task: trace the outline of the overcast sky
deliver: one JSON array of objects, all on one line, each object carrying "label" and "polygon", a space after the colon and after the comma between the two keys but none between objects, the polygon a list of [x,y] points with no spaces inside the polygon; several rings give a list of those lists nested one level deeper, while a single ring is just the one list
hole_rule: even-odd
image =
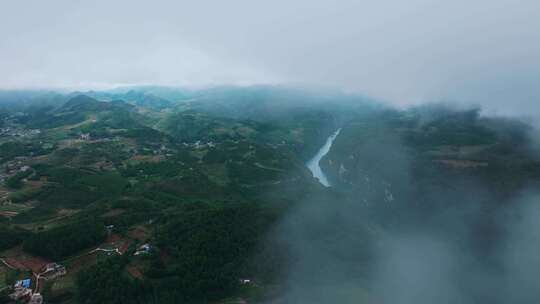
[{"label": "overcast sky", "polygon": [[502,111],[512,111],[525,105],[529,112],[540,102],[540,1],[536,0],[426,0],[388,1],[316,0],[138,1],[134,0],[104,1],[51,0],[47,1],[0,1],[0,88],[38,87],[107,87],[125,84],[158,84],[184,86],[188,85],[284,83],[325,86],[360,92],[398,104],[446,100],[480,103]]}]

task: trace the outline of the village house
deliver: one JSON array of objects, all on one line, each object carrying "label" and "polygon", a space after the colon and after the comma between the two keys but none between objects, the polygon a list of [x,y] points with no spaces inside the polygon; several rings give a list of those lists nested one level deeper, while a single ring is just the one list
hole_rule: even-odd
[{"label": "village house", "polygon": [[30,288],[31,283],[31,279],[25,279],[17,281],[16,282],[14,286],[15,287]]},{"label": "village house", "polygon": [[80,139],[83,140],[90,140],[90,133],[84,133],[80,135]]},{"label": "village house", "polygon": [[21,286],[15,286],[14,291],[14,292],[9,295],[10,298],[16,301],[29,301],[32,295],[32,291],[30,288],[26,288]]},{"label": "village house", "polygon": [[49,280],[57,278],[57,277],[65,275],[67,272],[64,266],[56,263],[47,263],[41,270],[41,277],[45,279],[45,280]]},{"label": "village house", "polygon": [[30,304],[42,304],[43,302],[43,296],[39,293],[34,293],[31,297],[29,302],[27,303]]},{"label": "village house", "polygon": [[150,252],[151,248],[150,244],[146,243],[146,244],[141,245],[134,254],[135,255],[137,255],[146,254]]}]

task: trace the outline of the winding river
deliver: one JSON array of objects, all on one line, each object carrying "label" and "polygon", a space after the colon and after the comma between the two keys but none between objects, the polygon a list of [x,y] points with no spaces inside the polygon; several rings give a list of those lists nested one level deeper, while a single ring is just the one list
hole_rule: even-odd
[{"label": "winding river", "polygon": [[329,136],[324,145],[320,148],[318,152],[312,159],[308,161],[306,165],[312,173],[314,177],[318,179],[321,184],[329,188],[331,185],[319,164],[321,159],[328,153],[335,139],[339,135],[341,128]]}]

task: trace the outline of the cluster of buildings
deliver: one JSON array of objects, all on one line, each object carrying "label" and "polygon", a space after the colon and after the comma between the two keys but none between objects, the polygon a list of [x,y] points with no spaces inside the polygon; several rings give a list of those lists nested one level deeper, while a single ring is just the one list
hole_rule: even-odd
[{"label": "cluster of buildings", "polygon": [[14,284],[14,289],[13,293],[10,294],[10,298],[17,301],[29,301],[33,293],[30,287],[31,283],[31,279],[25,279],[23,280],[17,281],[15,285]]},{"label": "cluster of buildings", "polygon": [[200,140],[195,141],[197,142],[192,143],[188,143],[184,142],[183,145],[186,147],[191,147],[197,149],[209,148],[213,148],[217,145],[214,142],[210,141],[205,143]]},{"label": "cluster of buildings", "polygon": [[33,293],[31,287],[31,279],[24,279],[16,282],[14,286],[14,293],[10,294],[10,298],[18,302],[25,302],[29,304],[43,304],[43,297],[39,292]]},{"label": "cluster of buildings", "polygon": [[147,243],[138,247],[138,248],[134,254],[135,256],[143,254],[146,254],[150,252],[151,250],[151,245]]},{"label": "cluster of buildings", "polygon": [[108,137],[103,137],[103,135],[99,136],[92,136],[91,133],[77,133],[73,139],[69,141],[68,142],[69,146],[74,144],[79,142],[77,141],[82,141],[95,143],[100,142],[108,142],[119,141],[120,137],[116,136]]},{"label": "cluster of buildings", "polygon": [[0,129],[0,136],[4,136],[23,137],[29,137],[41,134],[41,130],[37,129],[21,129],[10,127],[5,127]]},{"label": "cluster of buildings", "polygon": [[168,157],[172,156],[174,151],[164,145],[162,145],[158,147],[156,146],[151,148],[149,147],[142,147],[129,149],[127,152],[133,157],[133,156],[142,155],[147,155],[151,154],[156,155],[164,155]]},{"label": "cluster of buildings", "polygon": [[39,293],[39,289],[37,285],[40,279],[49,280],[55,279],[66,274],[67,273],[65,267],[59,264],[55,263],[48,263],[42,267],[39,274],[35,274],[36,278],[36,284],[35,288],[36,292],[33,292],[32,287],[32,280],[28,278],[16,282],[13,287],[13,291],[10,295],[10,298],[16,301],[29,304],[43,304],[43,296]]},{"label": "cluster of buildings", "polygon": [[65,267],[62,265],[55,263],[48,263],[42,268],[40,272],[39,277],[44,279],[46,280],[50,280],[55,279],[60,276],[66,275],[67,272]]},{"label": "cluster of buildings", "polygon": [[[162,144],[159,148],[151,149],[152,153],[155,155],[164,155],[169,157],[173,155],[172,152],[174,151],[170,149],[169,148]],[[143,150],[146,150],[146,148],[143,148]]]},{"label": "cluster of buildings", "polygon": [[31,167],[25,164],[27,163],[29,158],[25,156],[20,156],[15,158],[15,159],[4,164],[2,168],[0,168],[0,183],[2,183],[10,177],[20,172],[25,172],[31,169]]},{"label": "cluster of buildings", "polygon": [[82,133],[84,134],[80,134],[79,138],[82,140],[87,141],[91,139],[90,133]]}]

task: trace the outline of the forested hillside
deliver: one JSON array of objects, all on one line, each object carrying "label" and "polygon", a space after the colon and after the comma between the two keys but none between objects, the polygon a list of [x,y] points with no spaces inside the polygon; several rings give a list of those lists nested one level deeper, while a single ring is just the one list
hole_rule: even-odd
[{"label": "forested hillside", "polygon": [[[394,243],[380,241],[397,232],[429,230],[472,252],[471,259],[486,257],[497,267],[501,265],[489,251],[499,245],[506,229],[498,221],[524,190],[538,189],[540,178],[540,157],[530,144],[533,128],[516,120],[484,117],[478,109],[450,109],[439,105],[395,110],[358,96],[342,94],[313,94],[291,89],[264,87],[187,90],[153,87],[118,90],[59,94],[48,92],[13,92],[0,94],[0,236],[0,256],[9,266],[0,269],[0,280],[40,274],[44,265],[54,262],[66,267],[66,273],[49,280],[40,280],[39,288],[47,303],[246,303],[298,303],[299,299],[317,302],[334,298],[340,303],[372,302],[383,297],[374,282],[381,262],[378,247]],[[323,187],[304,165],[339,127],[341,131],[320,164],[335,187]],[[486,299],[473,287],[470,292],[480,301]]]}]

